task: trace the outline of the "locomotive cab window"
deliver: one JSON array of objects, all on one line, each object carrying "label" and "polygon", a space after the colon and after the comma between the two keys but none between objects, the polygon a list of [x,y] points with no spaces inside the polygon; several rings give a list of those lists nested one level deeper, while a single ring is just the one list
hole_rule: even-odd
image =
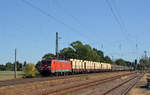
[{"label": "locomotive cab window", "polygon": [[51,61],[42,61],[42,64],[51,64]]}]

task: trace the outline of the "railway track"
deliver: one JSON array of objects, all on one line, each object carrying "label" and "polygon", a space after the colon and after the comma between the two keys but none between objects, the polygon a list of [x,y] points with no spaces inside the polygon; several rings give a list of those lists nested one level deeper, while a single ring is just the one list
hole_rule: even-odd
[{"label": "railway track", "polygon": [[[127,94],[135,85],[141,78],[143,75],[137,75],[135,76],[130,78],[125,81],[118,84],[109,89],[105,90],[102,94],[99,95],[113,95],[111,94],[115,95],[115,91],[116,89],[116,92],[119,92],[119,94],[116,93],[116,95],[123,95],[127,95]],[[125,84],[126,86],[127,87],[124,86]]]},{"label": "railway track", "polygon": [[[90,74],[80,74],[78,75],[74,75],[64,76],[60,76],[46,77],[32,78],[22,78],[10,80],[0,81],[0,87],[13,85],[20,84],[31,83],[45,81],[53,80],[57,80],[61,79],[59,80],[63,79],[67,79],[77,77],[81,77],[81,75],[83,76],[87,76]],[[106,74],[111,72],[105,72]],[[94,74],[96,73],[92,73],[90,75]]]},{"label": "railway track", "polygon": [[[76,77],[80,77],[82,75],[71,75],[67,76],[58,76],[50,77],[46,77],[32,78],[22,78],[10,80],[0,81],[0,87],[5,86],[13,85],[20,84],[31,83],[36,82],[40,81],[38,82],[43,81],[54,80],[63,79]],[[84,74],[84,76],[88,75],[89,74]]]},{"label": "railway track", "polygon": [[52,88],[54,89],[49,89],[39,92],[38,91],[38,95],[63,95],[67,93],[71,93],[76,91],[79,90],[91,87],[105,83],[111,81],[118,79],[122,78],[120,77],[128,76],[133,74],[135,73],[128,73],[130,74],[125,74],[114,76],[109,78],[101,79],[97,79],[93,81],[94,80],[90,81],[85,81],[81,83],[79,82],[78,84],[74,84],[62,87],[56,89]]}]

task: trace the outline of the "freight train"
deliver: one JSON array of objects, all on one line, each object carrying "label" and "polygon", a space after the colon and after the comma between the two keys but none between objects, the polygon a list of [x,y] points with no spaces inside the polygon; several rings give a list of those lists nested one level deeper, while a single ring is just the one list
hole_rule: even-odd
[{"label": "freight train", "polygon": [[51,58],[47,58],[49,59],[43,59],[41,62],[40,69],[40,73],[43,75],[56,75],[71,74],[87,73],[98,72],[102,72],[117,71],[121,71],[132,70],[133,68],[125,66],[112,65],[112,64],[100,62],[85,61],[76,59],[64,60],[59,60]]}]

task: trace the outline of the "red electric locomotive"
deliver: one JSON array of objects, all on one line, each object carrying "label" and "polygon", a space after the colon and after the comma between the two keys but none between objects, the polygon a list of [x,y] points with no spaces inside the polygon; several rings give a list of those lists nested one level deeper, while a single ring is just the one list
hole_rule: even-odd
[{"label": "red electric locomotive", "polygon": [[49,59],[44,59],[41,61],[40,72],[42,75],[58,74],[68,73],[72,72],[72,68],[71,63],[70,61],[63,60],[59,60],[51,58],[47,58]]}]

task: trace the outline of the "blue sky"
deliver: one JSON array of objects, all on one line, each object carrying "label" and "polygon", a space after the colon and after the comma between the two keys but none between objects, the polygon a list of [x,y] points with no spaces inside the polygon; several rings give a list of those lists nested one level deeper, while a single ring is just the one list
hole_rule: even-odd
[{"label": "blue sky", "polygon": [[[26,60],[27,62],[36,63],[46,53],[55,53],[55,33],[59,31],[59,35],[62,39],[61,38],[59,42],[59,50],[65,47],[68,47],[72,41],[80,40],[84,43],[89,44],[93,47],[103,50],[105,54],[112,57],[116,59],[121,57],[122,58],[133,61],[135,58],[140,57],[144,55],[144,50],[147,50],[149,56],[150,39],[149,41],[150,30],[150,26],[149,28],[150,22],[150,15],[149,11],[150,7],[150,0],[108,0],[112,6],[114,11],[116,15],[119,19],[124,29],[121,29],[115,18],[112,13],[110,7],[105,0],[25,0],[30,2],[37,7],[45,11],[46,13],[51,15],[67,25],[64,25],[54,19],[43,14],[29,5],[23,2],[23,0],[0,0],[0,44],[1,42],[0,49],[0,64],[4,64],[9,61],[10,62],[14,62],[14,49],[17,48],[18,53],[17,60],[22,62]],[[139,45],[136,49],[136,42]],[[126,29],[128,31],[123,31]]]}]

